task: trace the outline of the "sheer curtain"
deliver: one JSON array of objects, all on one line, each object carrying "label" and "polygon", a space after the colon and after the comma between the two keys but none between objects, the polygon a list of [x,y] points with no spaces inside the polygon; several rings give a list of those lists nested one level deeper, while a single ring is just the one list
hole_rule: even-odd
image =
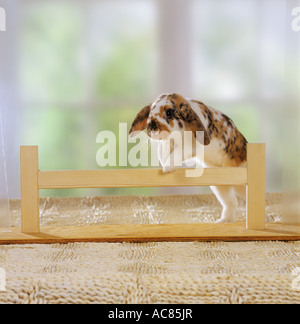
[{"label": "sheer curtain", "polygon": [[0,232],[10,227],[10,214],[9,205],[8,190],[7,179],[6,162],[4,148],[3,130],[2,126],[1,109],[0,111]]},{"label": "sheer curtain", "polygon": [[10,220],[9,197],[14,197],[18,196],[19,180],[19,173],[18,150],[16,143],[17,136],[16,115],[18,113],[17,102],[18,98],[17,87],[17,70],[16,66],[17,58],[17,21],[16,17],[17,11],[17,2],[14,0],[0,0],[1,16],[1,24],[6,28],[1,28],[0,35],[0,225],[3,229],[8,230],[11,224]]},{"label": "sheer curtain", "polygon": [[299,168],[300,162],[300,79],[300,1],[298,0],[287,1],[286,8],[287,15],[286,26],[286,99],[283,116],[284,129],[283,136],[284,151],[283,168],[283,181],[284,203],[284,221],[290,223],[300,223],[300,172]]}]

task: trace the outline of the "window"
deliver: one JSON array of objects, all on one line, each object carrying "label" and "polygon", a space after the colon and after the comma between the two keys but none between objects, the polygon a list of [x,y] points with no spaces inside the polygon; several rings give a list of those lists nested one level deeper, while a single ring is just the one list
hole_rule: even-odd
[{"label": "window", "polygon": [[[229,115],[250,142],[267,142],[267,191],[281,191],[282,172],[282,119],[286,93],[284,73],[285,63],[286,1],[254,0],[76,0],[61,1],[45,0],[10,0],[9,5],[15,16],[7,15],[8,22],[18,20],[8,31],[14,42],[6,40],[4,53],[0,53],[0,60],[16,67],[8,72],[15,77],[11,81],[18,96],[14,98],[15,113],[5,114],[5,132],[8,145],[35,144],[40,145],[40,165],[42,169],[98,169],[95,156],[97,151],[96,134],[102,130],[118,131],[119,122],[131,123],[138,110],[163,92],[179,92],[186,96],[201,100]],[[18,195],[18,177],[14,176],[18,167],[15,154],[8,154],[13,161],[8,162],[9,174],[13,197]],[[46,195],[77,195],[99,193],[104,191],[68,191],[59,190],[42,193]],[[151,194],[174,192],[174,189],[150,189],[128,191]],[[209,192],[207,188],[195,189],[186,192]],[[118,188],[107,192],[122,193]],[[13,128],[15,140],[11,139]]]}]

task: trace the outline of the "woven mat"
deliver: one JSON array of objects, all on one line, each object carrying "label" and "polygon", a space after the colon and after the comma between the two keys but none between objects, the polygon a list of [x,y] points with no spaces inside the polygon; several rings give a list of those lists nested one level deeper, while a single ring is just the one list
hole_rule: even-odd
[{"label": "woven mat", "polygon": [[[300,242],[162,242],[156,243],[82,243],[35,245],[12,245],[0,246],[0,266],[6,270],[6,292],[0,292],[0,303],[300,303],[300,288],[297,284],[297,270],[300,275]],[[213,195],[196,195],[192,196],[139,197],[131,196],[93,198],[41,199],[41,218],[43,225],[63,224],[78,225],[125,222],[137,223],[188,222],[211,222],[219,218],[221,209]],[[267,194],[267,214],[269,221],[280,222],[280,194]],[[20,215],[20,201],[12,201],[13,224],[18,226]],[[244,206],[240,201],[238,221],[243,221],[245,215]]]}]

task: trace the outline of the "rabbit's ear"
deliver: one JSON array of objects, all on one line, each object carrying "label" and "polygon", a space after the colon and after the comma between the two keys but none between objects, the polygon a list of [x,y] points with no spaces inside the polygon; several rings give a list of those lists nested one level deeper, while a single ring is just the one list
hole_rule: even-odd
[{"label": "rabbit's ear", "polygon": [[150,111],[150,109],[151,105],[148,105],[142,109],[141,110],[137,115],[134,120],[132,124],[131,128],[129,132],[129,137],[132,138],[136,135],[139,133],[137,132],[143,131],[147,126],[147,121]]},{"label": "rabbit's ear", "polygon": [[[207,131],[204,126],[197,114],[194,111],[189,105],[182,105],[180,111],[180,115],[181,117],[184,121],[186,125],[187,129],[188,129],[193,132],[193,134],[198,141],[202,144],[206,145],[210,144],[210,138]],[[196,132],[202,132],[200,131],[204,132],[204,136],[197,136],[200,134]]]}]

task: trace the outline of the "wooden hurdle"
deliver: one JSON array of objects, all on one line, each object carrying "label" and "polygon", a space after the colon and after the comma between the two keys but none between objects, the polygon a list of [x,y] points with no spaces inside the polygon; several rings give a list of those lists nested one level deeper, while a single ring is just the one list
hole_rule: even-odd
[{"label": "wooden hurdle", "polygon": [[[179,169],[171,173],[163,174],[161,169],[141,169],[70,171],[40,171],[38,165],[38,146],[22,146],[20,150],[21,168],[21,229],[13,229],[11,233],[5,233],[0,235],[0,243],[42,243],[88,241],[98,242],[103,241],[111,242],[126,241],[171,241],[216,240],[233,241],[256,240],[300,240],[300,228],[296,226],[285,226],[283,231],[281,224],[265,224],[265,144],[247,144],[247,168],[205,168],[202,177],[185,177],[185,169]],[[243,185],[247,187],[246,194],[246,223],[224,224],[179,224],[103,225],[77,226],[57,226],[40,228],[39,209],[39,189],[91,188],[106,188],[121,187],[126,188],[133,187],[206,186],[210,185]]]}]

